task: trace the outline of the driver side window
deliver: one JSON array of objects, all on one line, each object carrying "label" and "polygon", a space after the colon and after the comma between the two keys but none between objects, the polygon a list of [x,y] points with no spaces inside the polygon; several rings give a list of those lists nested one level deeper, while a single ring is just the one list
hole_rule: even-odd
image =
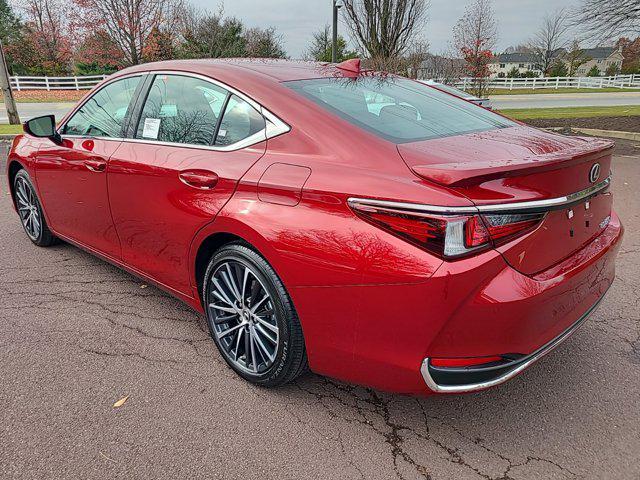
[{"label": "driver side window", "polygon": [[113,137],[117,138],[122,136],[123,123],[133,95],[142,77],[130,77],[110,83],[95,94],[73,115],[63,128],[62,134],[71,135],[99,137]]}]

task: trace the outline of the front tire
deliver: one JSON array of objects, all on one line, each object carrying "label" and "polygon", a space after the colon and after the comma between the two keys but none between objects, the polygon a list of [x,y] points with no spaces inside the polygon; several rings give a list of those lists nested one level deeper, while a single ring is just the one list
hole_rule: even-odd
[{"label": "front tire", "polygon": [[44,216],[41,205],[32,182],[28,173],[24,170],[19,170],[14,179],[14,201],[25,232],[30,240],[35,244],[42,247],[47,247],[56,243],[57,239],[49,229]]},{"label": "front tire", "polygon": [[266,387],[275,387],[292,381],[307,369],[307,359],[302,329],[292,302],[281,281],[275,272],[262,256],[244,244],[235,243],[224,246],[213,255],[206,271],[203,286],[204,308],[210,333],[224,359],[234,371],[249,382]]}]

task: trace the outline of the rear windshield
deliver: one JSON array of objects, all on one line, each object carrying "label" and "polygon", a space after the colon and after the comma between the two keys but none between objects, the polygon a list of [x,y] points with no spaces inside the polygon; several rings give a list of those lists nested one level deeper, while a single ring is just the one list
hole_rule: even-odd
[{"label": "rear windshield", "polygon": [[465,92],[458,89],[445,84],[439,84],[430,85],[435,88],[442,91],[449,93],[458,97],[467,99],[470,98],[477,98],[471,95],[470,95]]},{"label": "rear windshield", "polygon": [[394,143],[405,143],[515,126],[515,123],[485,109],[425,85],[399,77],[387,77],[373,76],[354,79],[344,78],[326,78],[285,82],[286,85],[324,108],[336,114],[353,124]]}]

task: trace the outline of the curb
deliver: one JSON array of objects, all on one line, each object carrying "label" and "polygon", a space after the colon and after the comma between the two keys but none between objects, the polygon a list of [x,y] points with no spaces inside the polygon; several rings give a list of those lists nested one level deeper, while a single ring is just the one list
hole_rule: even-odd
[{"label": "curb", "polygon": [[630,140],[635,141],[640,141],[640,133],[621,131],[615,131],[596,129],[583,128],[579,128],[571,127],[571,130],[577,132],[589,135]]}]

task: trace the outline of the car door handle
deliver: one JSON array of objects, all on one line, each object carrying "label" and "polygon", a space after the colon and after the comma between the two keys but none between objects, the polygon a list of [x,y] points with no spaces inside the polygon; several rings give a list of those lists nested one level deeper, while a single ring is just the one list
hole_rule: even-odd
[{"label": "car door handle", "polygon": [[179,179],[184,183],[189,186],[200,189],[211,189],[215,187],[219,179],[218,175],[213,172],[205,170],[189,170],[180,172]]},{"label": "car door handle", "polygon": [[84,164],[87,169],[93,172],[104,172],[108,163],[104,160],[100,159],[90,159],[84,161]]}]

